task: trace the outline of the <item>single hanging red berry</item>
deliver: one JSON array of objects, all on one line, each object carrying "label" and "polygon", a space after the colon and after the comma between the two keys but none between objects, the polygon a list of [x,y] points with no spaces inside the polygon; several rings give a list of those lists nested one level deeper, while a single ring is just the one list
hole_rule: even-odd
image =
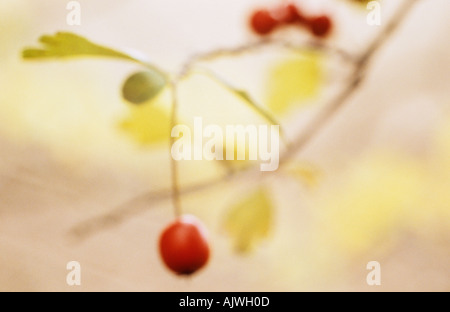
[{"label": "single hanging red berry", "polygon": [[269,11],[265,9],[261,9],[254,12],[251,17],[250,22],[251,27],[254,32],[260,35],[266,35],[270,33],[277,25],[278,23],[270,13]]},{"label": "single hanging red berry", "polygon": [[182,275],[188,275],[193,273],[201,268],[207,263],[210,253],[208,244],[207,231],[203,224],[195,217],[191,215],[183,215],[165,229],[160,237],[159,246],[161,256],[166,266],[176,273]]},{"label": "single hanging red berry", "polygon": [[332,28],[332,23],[331,19],[327,16],[326,15],[322,15],[322,16],[313,17],[308,20],[308,24],[313,34],[318,37],[324,37],[328,35],[331,32]]}]

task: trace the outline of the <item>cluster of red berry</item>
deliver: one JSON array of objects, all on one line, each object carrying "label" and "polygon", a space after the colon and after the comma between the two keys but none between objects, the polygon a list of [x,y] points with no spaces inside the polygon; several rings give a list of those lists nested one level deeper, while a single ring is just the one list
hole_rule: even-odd
[{"label": "cluster of red berry", "polygon": [[292,25],[299,25],[307,28],[314,35],[318,37],[325,37],[331,32],[332,26],[332,22],[329,16],[325,15],[313,16],[307,16],[294,4],[290,3],[277,7],[272,10],[264,9],[259,9],[253,12],[250,19],[250,24],[253,31],[259,35],[266,35],[270,33],[275,29],[281,26]]}]

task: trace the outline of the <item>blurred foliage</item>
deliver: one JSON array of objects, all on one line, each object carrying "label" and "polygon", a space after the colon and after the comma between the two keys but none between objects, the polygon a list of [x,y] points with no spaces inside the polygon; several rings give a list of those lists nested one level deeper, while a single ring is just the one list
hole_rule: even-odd
[{"label": "blurred foliage", "polygon": [[268,79],[266,83],[267,87],[267,105],[275,114],[282,114],[288,112],[294,105],[300,106],[305,104],[307,100],[313,99],[319,92],[323,78],[322,67],[322,60],[318,52],[310,51],[303,51],[300,55],[284,58],[270,67]]},{"label": "blurred foliage", "polygon": [[273,212],[274,208],[270,198],[268,192],[265,188],[261,187],[252,192],[236,203],[232,205],[224,219],[224,227],[226,231],[231,238],[235,251],[243,253],[248,252],[252,250],[257,242],[267,237],[270,231],[272,224]]},{"label": "blurred foliage", "polygon": [[[242,170],[249,166],[256,164],[257,160],[250,160],[249,146],[243,142],[237,142],[233,140],[234,142],[230,141],[230,138],[225,138],[223,144],[223,159],[220,163],[224,165],[229,169],[233,171],[237,171]],[[233,146],[233,159],[227,159],[227,146]],[[238,156],[245,158],[240,160]],[[234,145],[231,144],[234,143]]]},{"label": "blurred foliage", "polygon": [[[319,212],[318,229],[328,229],[318,234],[325,240],[333,243],[338,248],[351,254],[364,252],[390,237],[405,226],[422,227],[425,221],[447,223],[450,218],[450,196],[448,190],[450,183],[450,146],[449,129],[445,128],[440,135],[438,151],[433,162],[418,161],[407,156],[394,153],[379,154],[375,153],[356,161],[339,183],[317,198],[314,207]],[[143,145],[167,142],[170,134],[170,117],[167,109],[172,103],[167,91],[165,74],[139,59],[124,53],[95,44],[84,38],[74,34],[60,32],[53,36],[42,36],[39,40],[43,47],[25,49],[22,56],[27,59],[56,58],[79,56],[102,56],[120,58],[140,63],[148,67],[148,71],[135,74],[129,77],[123,86],[122,95],[128,102],[141,105],[130,105],[128,115],[118,123],[119,128],[131,138]],[[320,93],[324,78],[322,56],[317,52],[307,50],[280,60],[270,67],[266,82],[267,87],[265,97],[268,108],[276,115],[285,114],[292,110],[307,105]],[[237,251],[250,252],[258,242],[267,237],[271,229],[274,208],[267,190],[261,186],[230,207],[224,221],[224,227]],[[247,91],[236,88],[213,73],[207,73],[208,76],[271,123],[278,124],[274,118],[259,107]],[[308,186],[317,186],[320,176],[319,169],[297,162],[288,168],[288,172]],[[239,170],[250,164],[249,160],[224,160],[224,164],[231,170]],[[242,146],[243,142],[235,142],[234,155],[237,159],[237,147]],[[249,159],[249,151],[245,146],[245,159]],[[223,151],[225,155],[227,145],[225,140]],[[353,1],[364,3],[368,1]]]},{"label": "blurred foliage", "polygon": [[340,249],[353,254],[359,254],[381,244],[385,247],[395,246],[397,234],[409,228],[418,233],[429,234],[436,230],[448,228],[450,224],[450,127],[446,124],[439,132],[434,156],[427,160],[419,160],[403,154],[393,152],[380,154],[374,153],[357,161],[339,183],[333,184],[333,190],[327,188],[322,196],[318,196],[315,208],[319,210],[321,215],[319,228],[328,230],[319,234],[326,241],[331,241]]},{"label": "blurred foliage", "polygon": [[349,251],[360,252],[365,251],[376,243],[382,241],[391,235],[392,231],[398,228],[407,211],[413,206],[415,198],[410,194],[417,194],[420,189],[421,172],[414,162],[410,162],[392,155],[371,155],[371,156],[354,164],[344,181],[329,192],[324,201],[319,203],[317,209],[324,212],[328,230],[333,236],[333,241],[340,247]]},{"label": "blurred foliage", "polygon": [[170,100],[170,92],[162,91],[159,95],[152,100],[142,105],[130,105],[130,110],[127,117],[120,121],[119,128],[127,134],[131,138],[137,142],[144,145],[168,142],[170,133],[170,115],[167,109],[165,108]]},{"label": "blurred foliage", "polygon": [[295,162],[288,165],[287,172],[292,176],[297,179],[303,184],[308,187],[315,187],[319,184],[321,176],[321,172],[317,167],[310,163],[299,162]]}]

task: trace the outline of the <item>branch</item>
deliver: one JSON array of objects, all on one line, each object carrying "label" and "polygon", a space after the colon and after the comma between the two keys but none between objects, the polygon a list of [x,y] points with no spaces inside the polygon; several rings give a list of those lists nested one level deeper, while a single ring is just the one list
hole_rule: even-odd
[{"label": "branch", "polygon": [[297,138],[286,153],[280,158],[280,165],[284,163],[308,144],[331,118],[343,107],[350,96],[357,90],[365,76],[366,69],[370,62],[383,45],[399,27],[410,11],[419,0],[406,0],[403,4],[396,12],[389,22],[368,46],[367,48],[356,61],[357,66],[355,67],[348,85],[336,96],[334,100],[319,113],[306,127]]},{"label": "branch", "polygon": [[[297,45],[284,41],[267,39],[229,49],[219,49],[201,54],[195,55],[187,60],[179,74],[180,79],[189,73],[195,65],[201,62],[210,61],[220,58],[237,56],[270,46],[276,45],[295,50],[306,47],[317,49],[338,55],[346,62],[353,62],[355,66],[348,83],[330,102],[324,109],[319,112],[297,137],[280,158],[280,167],[286,163],[295,155],[304,149],[307,144],[315,138],[333,116],[348,103],[348,99],[358,90],[365,76],[366,70],[370,62],[385,43],[400,26],[414,6],[420,0],[407,0],[399,8],[389,22],[358,57],[353,56],[345,51],[314,41],[309,41],[301,45]],[[68,232],[77,240],[82,240],[100,231],[116,226],[130,217],[148,209],[160,202],[173,198],[179,202],[179,196],[199,192],[221,184],[231,182],[239,178],[249,178],[258,173],[254,166],[237,171],[232,171],[225,175],[212,180],[189,186],[179,190],[177,184],[174,190],[164,190],[144,193],[128,201],[109,212],[87,220],[76,225]],[[172,163],[172,175],[176,174]],[[145,201],[146,205],[142,205]]]}]

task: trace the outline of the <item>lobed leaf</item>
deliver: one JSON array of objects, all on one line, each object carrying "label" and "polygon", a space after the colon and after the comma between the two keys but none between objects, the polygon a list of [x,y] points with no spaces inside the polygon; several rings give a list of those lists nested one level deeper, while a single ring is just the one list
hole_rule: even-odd
[{"label": "lobed leaf", "polygon": [[68,32],[58,32],[54,35],[44,35],[39,38],[42,47],[34,48],[25,48],[22,52],[22,57],[29,60],[50,59],[55,59],[75,57],[105,57],[121,59],[139,63],[140,64],[150,68],[162,74],[164,73],[153,65],[149,63],[141,56],[136,53],[131,54],[123,52],[97,44],[79,35]]}]

